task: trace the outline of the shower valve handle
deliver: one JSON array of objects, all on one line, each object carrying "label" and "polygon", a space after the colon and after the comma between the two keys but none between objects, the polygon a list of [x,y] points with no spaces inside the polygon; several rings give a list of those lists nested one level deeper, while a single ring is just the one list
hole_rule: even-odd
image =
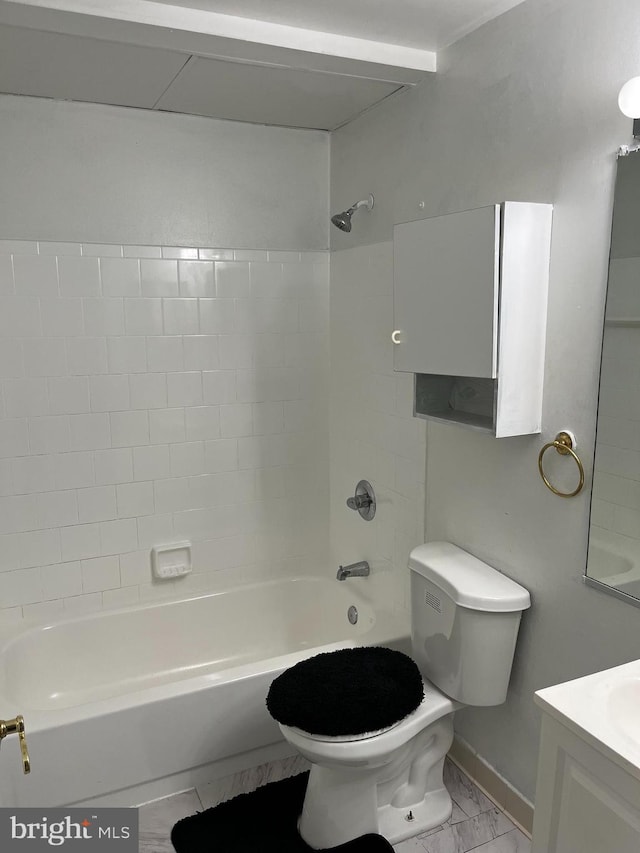
[{"label": "shower valve handle", "polygon": [[0,743],[7,736],[13,734],[18,734],[24,775],[30,773],[30,759],[26,741],[26,737],[24,719],[22,715],[17,715],[14,719],[8,720],[0,720]]},{"label": "shower valve handle", "polygon": [[356,495],[352,497],[348,498],[346,502],[348,507],[353,510],[368,509],[371,505],[372,501],[370,497],[365,494],[360,495]]}]

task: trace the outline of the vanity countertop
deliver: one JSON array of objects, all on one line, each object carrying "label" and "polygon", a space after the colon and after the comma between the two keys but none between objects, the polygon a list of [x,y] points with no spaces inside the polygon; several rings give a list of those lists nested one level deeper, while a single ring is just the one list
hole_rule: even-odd
[{"label": "vanity countertop", "polygon": [[623,665],[537,691],[535,695],[535,702],[549,714],[594,746],[634,777],[640,780],[640,659]]}]

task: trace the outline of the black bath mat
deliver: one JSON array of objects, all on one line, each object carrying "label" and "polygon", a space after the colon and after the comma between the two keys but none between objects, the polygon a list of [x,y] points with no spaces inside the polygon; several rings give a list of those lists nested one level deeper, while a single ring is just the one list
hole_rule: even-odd
[{"label": "black bath mat", "polygon": [[[215,807],[180,820],[172,829],[171,840],[177,853],[316,853],[300,837],[297,830],[297,821],[301,812],[309,773],[303,773],[296,776],[266,785],[251,793],[240,795]],[[334,853],[394,853],[391,845],[380,835],[370,834],[330,849]]]}]

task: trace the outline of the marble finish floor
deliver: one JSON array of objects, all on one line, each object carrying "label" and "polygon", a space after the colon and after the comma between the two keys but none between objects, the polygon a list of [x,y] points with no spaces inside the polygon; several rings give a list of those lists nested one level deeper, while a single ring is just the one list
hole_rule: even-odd
[{"label": "marble finish floor", "polygon": [[[448,822],[425,833],[395,845],[396,853],[521,853],[530,853],[530,840],[448,759],[445,764],[444,780],[453,800],[453,812]],[[139,853],[174,853],[170,840],[170,831],[175,822],[182,818],[273,781],[289,777],[308,768],[308,763],[299,755],[253,768],[185,792],[144,805],[139,808],[140,832]]]}]

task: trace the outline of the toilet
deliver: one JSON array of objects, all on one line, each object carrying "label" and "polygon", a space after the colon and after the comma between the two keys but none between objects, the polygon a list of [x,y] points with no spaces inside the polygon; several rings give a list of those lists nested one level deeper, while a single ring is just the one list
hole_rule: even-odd
[{"label": "toilet", "polygon": [[[366,730],[379,704],[384,705],[382,691],[389,692],[389,672],[377,683],[376,649],[370,649],[375,663],[356,701],[348,689],[346,700],[327,685],[325,699],[312,708],[313,724],[308,714],[299,716],[303,725],[291,723],[297,712],[287,706],[300,698],[295,693],[298,666],[303,668],[307,681],[316,666],[319,680],[334,654],[338,669],[357,663],[348,656],[365,650],[355,649],[320,655],[296,665],[273,682],[267,703],[285,739],[312,763],[299,828],[302,839],[314,849],[337,846],[367,833],[379,833],[393,844],[444,823],[451,814],[452,802],[443,782],[444,759],[453,739],[453,712],[466,706],[499,706],[506,698],[521,613],[531,605],[528,591],[498,571],[451,543],[434,541],[415,548],[410,554],[411,590],[412,657],[422,677],[422,698],[418,692],[411,710],[400,708],[399,718],[373,730]],[[346,724],[352,731],[335,735],[341,715],[353,717],[353,703],[358,703],[362,724]],[[326,726],[315,721],[319,705],[326,708]],[[284,713],[273,714],[271,699]],[[380,648],[380,656],[400,653]],[[407,674],[399,667],[398,679],[409,678]],[[350,688],[350,675],[344,680]]]}]

